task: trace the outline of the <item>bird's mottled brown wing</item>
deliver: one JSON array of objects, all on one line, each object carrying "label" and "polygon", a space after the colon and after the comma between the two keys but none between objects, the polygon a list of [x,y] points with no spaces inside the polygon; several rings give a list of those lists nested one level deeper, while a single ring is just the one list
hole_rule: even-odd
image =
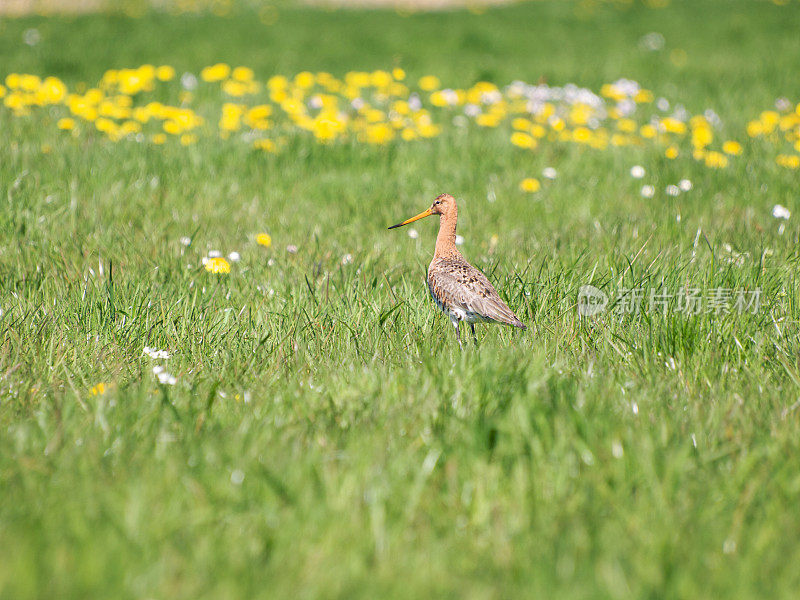
[{"label": "bird's mottled brown wing", "polygon": [[428,285],[435,298],[447,307],[451,306],[476,315],[484,320],[502,323],[525,329],[526,327],[503,301],[485,275],[462,258],[439,258],[432,263],[428,275]]}]

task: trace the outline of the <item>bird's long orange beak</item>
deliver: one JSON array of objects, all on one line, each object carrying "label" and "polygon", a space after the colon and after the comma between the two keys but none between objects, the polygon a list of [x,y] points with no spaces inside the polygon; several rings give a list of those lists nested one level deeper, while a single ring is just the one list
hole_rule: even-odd
[{"label": "bird's long orange beak", "polygon": [[391,229],[403,226],[433,214],[430,208],[417,215],[402,222],[392,226],[387,229]]}]

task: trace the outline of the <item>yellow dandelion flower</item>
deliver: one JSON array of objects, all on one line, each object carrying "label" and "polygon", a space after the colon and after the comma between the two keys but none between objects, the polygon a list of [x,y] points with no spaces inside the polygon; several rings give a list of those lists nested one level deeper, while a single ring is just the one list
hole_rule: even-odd
[{"label": "yellow dandelion flower", "polygon": [[510,139],[512,144],[518,147],[523,148],[532,149],[536,147],[537,143],[535,139],[529,135],[523,132],[517,131],[512,134]]},{"label": "yellow dandelion flower", "polygon": [[222,85],[223,91],[227,94],[234,97],[239,97],[243,96],[248,93],[249,87],[244,83],[232,80],[226,80]]},{"label": "yellow dandelion flower", "polygon": [[267,86],[270,91],[283,90],[287,88],[289,84],[288,80],[285,76],[281,75],[276,75],[269,78],[267,82]]},{"label": "yellow dandelion flower", "polygon": [[241,125],[241,119],[245,111],[245,107],[241,105],[230,103],[224,103],[222,107],[222,114],[219,123],[220,130],[229,131],[236,131],[240,129]]},{"label": "yellow dandelion flower", "polygon": [[652,124],[647,124],[642,126],[639,130],[641,136],[646,139],[651,139],[655,138],[657,134],[657,130]]},{"label": "yellow dandelion flower", "polygon": [[586,125],[591,117],[593,111],[591,107],[583,103],[579,103],[574,105],[569,114],[569,120],[575,125]]},{"label": "yellow dandelion flower", "polygon": [[783,131],[787,131],[795,128],[800,123],[800,119],[797,114],[791,112],[790,114],[782,116],[779,123],[779,128]]},{"label": "yellow dandelion flower", "polygon": [[123,94],[130,95],[134,95],[148,87],[148,83],[137,71],[129,69],[124,69],[119,71],[119,89]]},{"label": "yellow dandelion flower", "polygon": [[724,153],[731,155],[740,155],[743,150],[741,144],[735,141],[729,140],[723,143],[722,149]]},{"label": "yellow dandelion flower", "polygon": [[181,133],[183,129],[180,124],[173,120],[168,120],[163,123],[162,127],[165,132],[173,135],[177,135]]},{"label": "yellow dandelion flower", "polygon": [[780,115],[775,111],[763,111],[760,116],[760,120],[764,129],[765,133],[771,133],[776,127],[780,121]]},{"label": "yellow dandelion flower", "polygon": [[311,88],[314,84],[315,80],[314,74],[308,71],[304,71],[296,75],[294,79],[294,84],[299,88],[303,89],[307,89]]},{"label": "yellow dandelion flower", "polygon": [[576,142],[581,143],[589,143],[592,138],[592,134],[591,130],[586,127],[577,127],[573,133],[573,138]]},{"label": "yellow dandelion flower", "polygon": [[2,85],[0,85],[0,98],[2,98],[6,95],[7,91],[5,87]]},{"label": "yellow dandelion flower", "polygon": [[142,128],[141,124],[136,121],[131,121],[129,120],[122,123],[119,130],[121,135],[126,135],[141,132]]},{"label": "yellow dandelion flower", "polygon": [[756,137],[761,135],[764,133],[764,129],[760,121],[754,121],[750,121],[747,125],[747,133],[749,137]]},{"label": "yellow dandelion flower", "polygon": [[57,123],[57,127],[62,130],[71,130],[75,127],[75,123],[74,119],[70,118],[61,118]]},{"label": "yellow dandelion flower", "polygon": [[359,88],[368,87],[370,78],[369,73],[364,72],[350,71],[345,76],[345,83],[350,87],[355,88]]},{"label": "yellow dandelion flower", "polygon": [[152,136],[152,142],[157,145],[160,145],[165,143],[167,139],[167,138],[166,134],[162,133],[157,133]]},{"label": "yellow dandelion flower", "polygon": [[601,88],[601,95],[614,100],[618,102],[623,100],[626,98],[625,94],[620,91],[617,87],[612,84],[604,84]]},{"label": "yellow dandelion flower", "polygon": [[5,81],[6,86],[10,89],[16,89],[20,87],[21,76],[16,73],[12,73],[7,75]]},{"label": "yellow dandelion flower", "polygon": [[150,64],[141,65],[136,71],[142,79],[151,79],[155,78],[156,71],[156,67]]},{"label": "yellow dandelion flower", "polygon": [[546,128],[539,124],[532,124],[530,131],[531,135],[536,138],[544,138],[547,132]]},{"label": "yellow dandelion flower", "polygon": [[541,187],[539,180],[534,178],[525,178],[520,182],[519,187],[521,191],[532,193],[538,191]]},{"label": "yellow dandelion flower", "polygon": [[133,98],[129,96],[122,95],[118,95],[111,99],[117,106],[125,108],[130,108],[133,104]]},{"label": "yellow dandelion flower", "polygon": [[243,82],[248,82],[254,80],[254,72],[251,68],[243,66],[239,66],[234,68],[231,74],[231,78],[236,81]]},{"label": "yellow dandelion flower", "polygon": [[392,75],[386,71],[378,70],[370,74],[370,82],[373,87],[380,88],[385,88],[389,86],[392,82]]},{"label": "yellow dandelion flower", "polygon": [[4,105],[12,109],[16,110],[25,108],[25,101],[22,95],[16,92],[12,92],[12,93],[5,97],[4,102],[3,100]]},{"label": "yellow dandelion flower", "polygon": [[497,115],[493,114],[482,113],[477,116],[475,120],[478,125],[484,127],[496,127],[500,124],[500,119]]},{"label": "yellow dandelion flower", "polygon": [[792,169],[796,169],[800,167],[800,156],[796,155],[789,155],[781,154],[776,157],[776,163],[780,166]]},{"label": "yellow dandelion flower", "polygon": [[444,92],[440,91],[434,91],[430,96],[431,104],[437,107],[444,107],[448,105],[448,100]]},{"label": "yellow dandelion flower", "polygon": [[366,130],[366,141],[371,144],[383,144],[390,141],[394,138],[395,134],[391,127],[384,123],[379,123],[374,125],[370,125]]},{"label": "yellow dandelion flower", "polygon": [[102,117],[95,120],[95,126],[97,130],[106,133],[110,133],[115,130],[117,126],[115,122],[107,118]]},{"label": "yellow dandelion flower", "polygon": [[392,72],[392,76],[393,76],[395,80],[401,81],[405,79],[406,75],[405,71],[401,68],[395,68]]},{"label": "yellow dandelion flower", "polygon": [[89,103],[95,105],[100,103],[104,97],[104,95],[102,91],[96,88],[90,88],[84,95],[84,100]]},{"label": "yellow dandelion flower", "polygon": [[67,89],[65,84],[60,79],[53,77],[47,77],[42,83],[41,87],[37,91],[37,97],[45,103],[54,104],[59,102],[67,95]]},{"label": "yellow dandelion flower", "polygon": [[168,81],[172,80],[175,76],[175,69],[172,67],[167,65],[163,65],[156,68],[155,73],[155,77],[160,81]]},{"label": "yellow dandelion flower", "polygon": [[686,133],[687,129],[686,124],[672,117],[668,117],[659,122],[665,132],[681,135]]},{"label": "yellow dandelion flower", "polygon": [[93,396],[102,395],[106,392],[107,387],[105,383],[100,382],[91,388],[91,393]]},{"label": "yellow dandelion flower", "polygon": [[418,131],[419,135],[425,138],[431,138],[437,136],[441,132],[441,128],[437,125],[435,125],[428,123],[423,123],[418,126]]},{"label": "yellow dandelion flower", "polygon": [[256,240],[257,244],[268,248],[272,245],[272,240],[271,236],[267,233],[260,233],[256,235]]},{"label": "yellow dandelion flower", "polygon": [[705,162],[706,166],[713,168],[723,168],[727,167],[728,163],[728,158],[723,154],[719,152],[713,151],[708,151],[705,156]]},{"label": "yellow dandelion flower", "polygon": [[227,79],[230,73],[230,66],[223,63],[219,63],[212,66],[206,67],[202,69],[200,74],[202,81],[211,82],[221,81]]},{"label": "yellow dandelion flower", "polygon": [[692,143],[695,148],[704,148],[710,144],[713,140],[713,134],[710,128],[706,126],[698,127],[692,130]]},{"label": "yellow dandelion flower", "polygon": [[151,117],[150,112],[144,107],[137,107],[132,110],[131,115],[133,119],[141,123],[147,123]]},{"label": "yellow dandelion flower", "polygon": [[519,117],[512,119],[512,128],[518,130],[523,131],[527,131],[532,126],[532,122],[526,118]]},{"label": "yellow dandelion flower", "polygon": [[649,90],[644,89],[640,89],[635,95],[633,99],[638,103],[648,103],[653,102],[654,98],[653,93]]},{"label": "yellow dandelion flower", "polygon": [[665,153],[666,158],[670,159],[674,159],[678,157],[679,153],[679,151],[677,147],[673,145],[666,148]]},{"label": "yellow dandelion flower", "polygon": [[431,75],[421,77],[418,83],[419,88],[425,91],[432,91],[440,87],[441,83],[438,77]]},{"label": "yellow dandelion flower", "polygon": [[230,263],[223,257],[213,257],[209,258],[205,265],[205,270],[212,273],[221,274],[228,274],[230,271]]},{"label": "yellow dandelion flower", "polygon": [[41,80],[38,76],[30,74],[23,74],[20,78],[20,83],[19,87],[23,90],[27,91],[32,92],[36,91],[42,84]]}]

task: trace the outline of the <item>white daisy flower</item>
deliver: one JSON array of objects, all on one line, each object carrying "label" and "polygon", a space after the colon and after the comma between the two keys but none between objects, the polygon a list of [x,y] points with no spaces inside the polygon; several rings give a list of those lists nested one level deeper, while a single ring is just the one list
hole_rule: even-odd
[{"label": "white daisy flower", "polygon": [[640,179],[644,177],[645,173],[645,169],[640,165],[636,165],[630,168],[630,174],[634,179]]},{"label": "white daisy flower", "polygon": [[773,217],[781,219],[789,219],[791,215],[789,209],[777,203],[772,209],[772,213]]},{"label": "white daisy flower", "polygon": [[543,169],[542,174],[545,178],[552,180],[556,179],[557,175],[557,172],[555,168],[551,167],[547,167]]},{"label": "white daisy flower", "polygon": [[149,347],[145,346],[142,353],[148,356],[152,359],[169,359],[170,355],[168,351]]}]

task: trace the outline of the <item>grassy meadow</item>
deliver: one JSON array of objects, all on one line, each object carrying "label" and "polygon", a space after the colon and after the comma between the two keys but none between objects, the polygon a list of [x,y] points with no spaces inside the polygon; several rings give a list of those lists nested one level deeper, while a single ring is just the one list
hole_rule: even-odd
[{"label": "grassy meadow", "polygon": [[[162,598],[792,598],[800,585],[800,315],[797,140],[800,136],[800,6],[747,0],[674,2],[665,7],[545,0],[483,10],[407,14],[285,6],[259,11],[34,16],[0,20],[0,416],[0,598]],[[449,321],[431,304],[424,281],[437,229],[433,218],[390,232],[385,227],[422,211],[442,191],[458,197],[463,254],[486,273],[529,330],[477,326],[479,343],[459,349]],[[695,290],[707,301],[718,290],[761,292],[757,309],[680,312],[676,304],[626,313],[620,298],[630,289]],[[586,109],[552,96],[553,115],[525,117],[510,83],[585,87],[605,104]],[[392,74],[369,92],[375,118],[342,100],[360,72]],[[606,311],[587,319],[577,313],[578,290],[589,283],[614,299]],[[313,118],[335,100],[316,97],[303,72],[328,89],[351,117]],[[622,77],[639,83],[635,101],[611,86]],[[159,72],[105,73],[144,65],[172,67]],[[86,100],[90,89],[102,89],[110,105]],[[154,101],[139,121],[125,114]],[[10,74],[55,78],[48,84]]]}]

